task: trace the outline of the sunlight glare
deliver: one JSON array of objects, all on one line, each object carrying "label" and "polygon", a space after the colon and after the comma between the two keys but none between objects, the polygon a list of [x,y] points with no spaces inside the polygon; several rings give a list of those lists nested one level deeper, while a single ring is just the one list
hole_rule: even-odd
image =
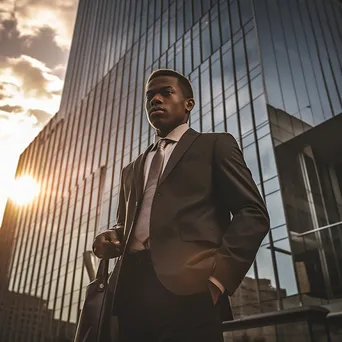
[{"label": "sunlight glare", "polygon": [[40,191],[40,187],[38,183],[30,176],[28,175],[24,175],[19,178],[15,179],[13,186],[10,193],[10,197],[16,204],[20,205],[24,205],[29,203],[33,201],[35,197],[37,197]]}]

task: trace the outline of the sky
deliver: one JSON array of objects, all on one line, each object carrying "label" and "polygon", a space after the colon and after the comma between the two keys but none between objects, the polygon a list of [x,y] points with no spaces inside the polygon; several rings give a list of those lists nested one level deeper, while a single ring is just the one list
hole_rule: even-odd
[{"label": "sky", "polygon": [[0,225],[7,199],[10,194],[19,156],[27,146],[42,129],[59,108],[60,101],[73,31],[78,2],[77,0],[0,0],[0,161]]}]

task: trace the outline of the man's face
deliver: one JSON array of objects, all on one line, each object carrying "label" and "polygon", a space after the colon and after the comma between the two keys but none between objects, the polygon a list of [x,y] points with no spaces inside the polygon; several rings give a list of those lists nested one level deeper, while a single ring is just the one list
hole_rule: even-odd
[{"label": "man's face", "polygon": [[177,78],[172,76],[158,76],[150,81],[147,86],[145,107],[149,123],[155,128],[157,129],[158,133],[166,134],[181,124],[186,122],[188,117],[186,100],[183,94],[182,87],[180,86]]}]

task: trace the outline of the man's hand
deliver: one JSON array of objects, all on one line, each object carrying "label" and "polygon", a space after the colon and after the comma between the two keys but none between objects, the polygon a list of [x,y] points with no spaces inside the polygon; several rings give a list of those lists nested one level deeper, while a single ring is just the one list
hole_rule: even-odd
[{"label": "man's hand", "polygon": [[208,285],[214,305],[216,305],[220,295],[222,294],[221,290],[214,284],[210,281],[208,281]]},{"label": "man's hand", "polygon": [[122,246],[118,238],[116,230],[105,230],[96,236],[93,245],[93,251],[96,256],[101,259],[108,259],[117,257],[122,254]]}]

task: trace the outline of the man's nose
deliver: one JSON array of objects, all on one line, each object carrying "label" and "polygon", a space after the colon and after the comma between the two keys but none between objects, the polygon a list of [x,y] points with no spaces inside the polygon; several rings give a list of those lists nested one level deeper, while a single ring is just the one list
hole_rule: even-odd
[{"label": "man's nose", "polygon": [[163,103],[162,102],[162,99],[160,95],[161,94],[155,94],[151,100],[150,102],[152,106],[159,104]]}]

